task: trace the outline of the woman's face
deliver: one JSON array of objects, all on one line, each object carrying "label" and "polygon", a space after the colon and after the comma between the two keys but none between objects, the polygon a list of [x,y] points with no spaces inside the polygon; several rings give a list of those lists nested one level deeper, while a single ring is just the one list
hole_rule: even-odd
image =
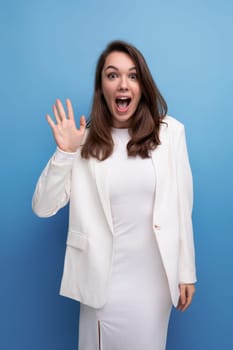
[{"label": "woman's face", "polygon": [[115,51],[107,56],[102,72],[102,91],[107,104],[112,116],[112,126],[118,128],[128,128],[130,125],[130,119],[136,110],[141,97],[141,88],[138,80],[136,68],[134,61],[126,53]]}]

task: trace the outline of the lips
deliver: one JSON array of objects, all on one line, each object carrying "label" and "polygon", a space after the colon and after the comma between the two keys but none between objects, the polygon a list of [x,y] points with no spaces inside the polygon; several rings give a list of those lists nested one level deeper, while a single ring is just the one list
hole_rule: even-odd
[{"label": "lips", "polygon": [[123,113],[127,112],[130,104],[131,102],[131,98],[129,97],[125,97],[126,96],[122,97],[117,97],[115,101],[117,108],[118,112]]}]

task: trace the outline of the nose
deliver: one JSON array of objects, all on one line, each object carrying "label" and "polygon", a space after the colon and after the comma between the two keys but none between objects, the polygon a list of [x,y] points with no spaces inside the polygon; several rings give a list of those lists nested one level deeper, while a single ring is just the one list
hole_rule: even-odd
[{"label": "nose", "polygon": [[121,76],[120,80],[119,81],[119,90],[123,91],[128,90],[128,86],[127,77],[125,76]]}]

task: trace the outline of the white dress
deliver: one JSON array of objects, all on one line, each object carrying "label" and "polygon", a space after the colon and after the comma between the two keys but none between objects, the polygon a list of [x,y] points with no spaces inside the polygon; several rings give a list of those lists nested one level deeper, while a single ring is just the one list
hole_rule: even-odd
[{"label": "white dress", "polygon": [[96,309],[80,303],[79,336],[79,350],[165,350],[166,344],[167,328],[172,305],[167,279],[162,263],[155,236],[152,227],[152,219],[156,180],[151,159],[143,159],[139,157],[128,157],[126,147],[129,138],[128,129],[119,129],[113,128],[112,133],[115,145],[113,154],[110,158],[109,190],[114,230],[112,275],[107,303],[102,308]]}]

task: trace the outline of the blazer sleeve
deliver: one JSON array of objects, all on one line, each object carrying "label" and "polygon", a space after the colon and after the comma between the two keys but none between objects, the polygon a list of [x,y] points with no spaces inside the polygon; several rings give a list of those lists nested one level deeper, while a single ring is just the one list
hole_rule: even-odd
[{"label": "blazer sleeve", "polygon": [[75,159],[76,153],[70,153],[61,151],[57,148],[56,152],[54,154],[47,164],[40,177],[38,181],[33,195],[32,202],[32,208],[36,215],[40,217],[49,217],[56,214],[59,209],[63,207],[68,203],[70,196],[71,183],[72,167],[74,159]]},{"label": "blazer sleeve", "polygon": [[185,132],[184,126],[182,124],[178,140],[177,153],[177,174],[178,196],[178,204],[180,228],[180,245],[179,268],[179,283],[195,283],[197,279],[196,279],[195,256],[194,244],[193,231],[192,219],[193,197],[193,182],[187,149],[186,141]]}]

